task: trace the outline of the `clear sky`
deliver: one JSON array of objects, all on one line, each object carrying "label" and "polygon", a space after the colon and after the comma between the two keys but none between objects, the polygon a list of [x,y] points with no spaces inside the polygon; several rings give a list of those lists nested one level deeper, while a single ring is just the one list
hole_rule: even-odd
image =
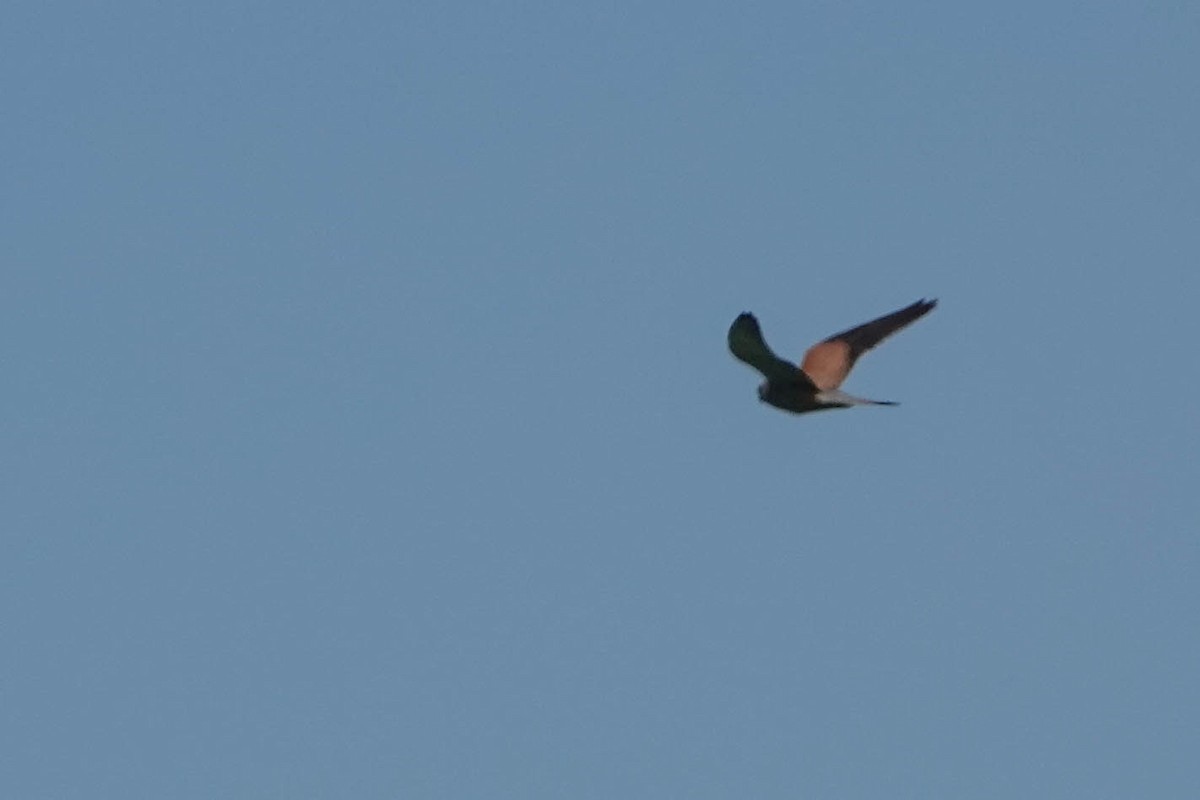
[{"label": "clear sky", "polygon": [[[12,798],[1180,798],[1200,796],[1200,369],[1200,104],[1200,5],[1176,2],[242,3],[8,3],[1,35],[0,352],[0,795]],[[941,298],[937,310],[860,361],[845,389],[902,404],[792,417],[757,402],[758,376],[726,352],[725,331],[739,311],[754,310],[780,355],[925,296]]]}]

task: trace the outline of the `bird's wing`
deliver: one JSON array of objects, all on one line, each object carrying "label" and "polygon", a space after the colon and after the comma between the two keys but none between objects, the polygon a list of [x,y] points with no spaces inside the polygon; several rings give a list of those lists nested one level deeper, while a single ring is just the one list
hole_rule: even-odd
[{"label": "bird's wing", "polygon": [[735,357],[759,371],[771,382],[782,383],[792,382],[806,384],[810,383],[804,374],[797,366],[775,355],[765,342],[757,319],[751,313],[743,313],[735,319],[729,330],[728,337],[729,349]]},{"label": "bird's wing", "polygon": [[815,345],[806,354],[800,367],[821,390],[836,389],[844,380],[859,357],[886,338],[920,318],[936,306],[937,300],[923,300],[869,322],[836,334]]}]

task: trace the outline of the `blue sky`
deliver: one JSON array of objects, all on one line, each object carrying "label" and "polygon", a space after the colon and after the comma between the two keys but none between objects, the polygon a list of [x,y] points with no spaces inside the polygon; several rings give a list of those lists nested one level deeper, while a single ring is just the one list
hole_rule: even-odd
[{"label": "blue sky", "polygon": [[[1198,375],[1200,10],[1185,3],[723,3],[567,5],[560,3],[14,3],[0,37],[3,84],[0,339],[5,369],[0,494],[0,793],[7,797],[836,798],[1189,797],[1200,793]],[[781,355],[924,296],[940,297],[939,309],[860,362],[845,389],[903,404],[791,417],[756,401],[757,376],[726,353],[725,330],[739,311],[754,310]]]}]

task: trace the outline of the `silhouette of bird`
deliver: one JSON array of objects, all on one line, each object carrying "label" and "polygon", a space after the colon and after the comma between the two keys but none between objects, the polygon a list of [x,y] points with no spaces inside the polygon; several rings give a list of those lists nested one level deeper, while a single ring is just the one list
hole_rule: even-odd
[{"label": "silhouette of bird", "polygon": [[728,340],[729,349],[735,357],[762,373],[767,380],[757,388],[760,400],[780,409],[797,414],[832,408],[845,408],[854,405],[898,405],[894,402],[863,399],[842,392],[839,388],[860,356],[889,336],[912,323],[933,309],[938,301],[922,299],[902,309],[834,335],[811,347],[806,353],[800,367],[775,355],[764,340],[759,323],[753,314],[745,312],[738,316],[729,329]]}]

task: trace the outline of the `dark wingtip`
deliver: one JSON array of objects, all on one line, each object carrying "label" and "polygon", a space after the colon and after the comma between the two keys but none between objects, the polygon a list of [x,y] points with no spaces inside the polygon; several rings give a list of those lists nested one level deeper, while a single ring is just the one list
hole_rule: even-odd
[{"label": "dark wingtip", "polygon": [[909,307],[915,314],[913,319],[918,318],[933,310],[938,304],[938,298],[921,298]]},{"label": "dark wingtip", "polygon": [[750,312],[742,312],[735,320],[732,327],[737,327],[743,325],[749,325],[754,330],[760,330],[759,324],[755,316]]}]

